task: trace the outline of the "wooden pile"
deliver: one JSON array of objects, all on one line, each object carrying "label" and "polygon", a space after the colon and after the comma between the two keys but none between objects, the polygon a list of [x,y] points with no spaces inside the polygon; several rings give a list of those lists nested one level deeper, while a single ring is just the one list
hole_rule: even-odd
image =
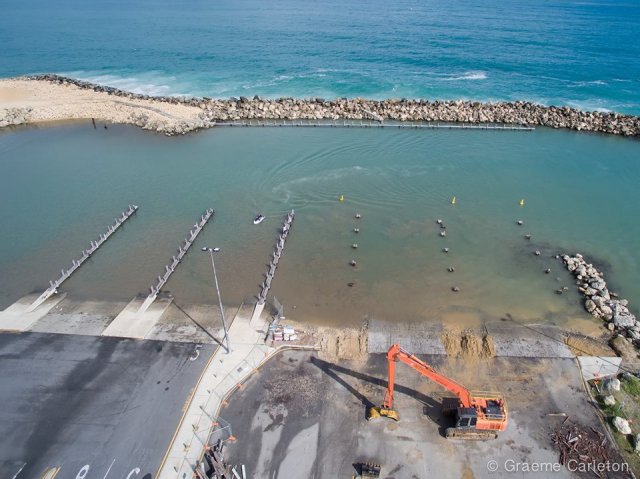
[{"label": "wooden pile", "polygon": [[567,417],[563,422],[551,435],[554,443],[558,448],[560,452],[559,464],[566,465],[572,460],[572,468],[576,468],[579,463],[595,465],[609,462],[609,446],[606,437],[592,427],[586,429],[574,423],[570,422]]}]

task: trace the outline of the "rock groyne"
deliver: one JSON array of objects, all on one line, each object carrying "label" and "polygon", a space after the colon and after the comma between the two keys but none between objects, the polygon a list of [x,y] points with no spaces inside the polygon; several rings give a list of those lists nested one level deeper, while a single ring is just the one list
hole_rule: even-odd
[{"label": "rock groyne", "polygon": [[573,274],[577,281],[578,288],[585,298],[584,307],[592,315],[605,321],[609,330],[623,335],[633,342],[636,346],[640,346],[640,324],[629,310],[627,300],[618,298],[616,293],[609,291],[603,273],[597,270],[592,264],[587,262],[581,254],[576,254],[575,256],[563,255],[562,260],[569,271]]},{"label": "rock groyne", "polygon": [[[298,99],[294,98],[264,99],[257,96],[223,99],[216,99],[205,97],[180,97],[166,96],[158,97],[134,93],[107,86],[52,74],[25,76],[25,80],[50,82],[59,85],[66,85],[131,100],[139,100],[189,106],[199,110],[197,116],[189,121],[182,120],[174,122],[167,120],[160,121],[144,113],[132,113],[125,123],[134,124],[143,128],[162,132],[168,135],[183,134],[197,129],[211,127],[221,122],[249,120],[360,120],[414,122],[487,123],[539,126],[630,136],[640,136],[640,117],[610,112],[587,112],[568,107],[545,106],[525,101],[488,103],[467,101],[433,101],[417,99],[403,99],[371,100],[358,98],[326,100],[321,98]],[[7,124],[17,124],[14,116]],[[23,119],[28,122],[28,114]]]}]

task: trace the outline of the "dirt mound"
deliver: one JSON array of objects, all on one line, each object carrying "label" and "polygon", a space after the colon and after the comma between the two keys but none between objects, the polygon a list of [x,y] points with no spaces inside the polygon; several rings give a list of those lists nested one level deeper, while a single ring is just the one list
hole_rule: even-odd
[{"label": "dirt mound", "polygon": [[616,355],[614,351],[606,344],[593,338],[585,336],[572,334],[565,337],[565,342],[574,355],[579,356],[591,356],[610,357]]},{"label": "dirt mound", "polygon": [[490,358],[496,356],[495,346],[492,338],[486,330],[479,333],[471,329],[467,329],[460,331],[448,329],[444,331],[441,338],[445,349],[448,355],[452,357],[471,358]]},{"label": "dirt mound", "polygon": [[333,360],[337,359],[356,360],[366,359],[367,355],[367,324],[359,329],[347,328],[338,328],[322,327],[318,328],[317,335],[320,340],[320,345],[321,349],[319,355],[322,359]]}]

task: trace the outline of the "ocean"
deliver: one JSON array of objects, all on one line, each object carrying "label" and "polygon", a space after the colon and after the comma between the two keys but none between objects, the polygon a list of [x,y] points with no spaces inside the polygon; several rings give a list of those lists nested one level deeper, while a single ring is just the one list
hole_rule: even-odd
[{"label": "ocean", "polygon": [[37,73],[53,72],[154,95],[195,95],[217,97],[260,95],[264,96],[409,98],[495,100],[530,100],[544,104],[567,105],[589,110],[608,110],[640,115],[640,2],[620,0],[464,0],[453,2],[442,0],[326,0],[320,3],[313,0],[187,0],[179,2],[164,0],[111,0],[81,2],[76,0],[3,0],[0,4],[0,77]]}]

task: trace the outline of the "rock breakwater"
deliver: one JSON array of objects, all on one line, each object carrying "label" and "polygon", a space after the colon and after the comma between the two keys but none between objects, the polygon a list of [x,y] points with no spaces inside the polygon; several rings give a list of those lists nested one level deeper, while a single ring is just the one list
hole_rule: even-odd
[{"label": "rock breakwater", "polygon": [[8,126],[13,126],[22,124],[28,122],[31,108],[9,108],[3,111],[0,110],[0,128]]},{"label": "rock breakwater", "polygon": [[320,98],[300,99],[292,98],[264,99],[257,96],[223,99],[166,96],[158,97],[134,93],[110,87],[52,74],[28,76],[22,79],[71,86],[129,100],[139,100],[192,107],[199,110],[197,116],[187,121],[159,121],[151,116],[139,113],[133,114],[124,123],[135,124],[144,128],[162,132],[168,135],[186,133],[197,129],[211,127],[220,122],[251,120],[389,120],[407,122],[491,123],[550,127],[628,136],[640,136],[640,117],[609,112],[587,112],[567,107],[546,106],[524,101],[487,103],[466,101],[432,101],[417,99],[391,99],[378,101],[358,98],[351,99],[345,98],[327,100]]},{"label": "rock breakwater", "polygon": [[618,298],[616,293],[609,291],[603,273],[597,270],[592,264],[587,262],[581,254],[576,254],[575,256],[563,255],[562,260],[566,267],[576,278],[578,287],[585,299],[584,304],[585,309],[595,317],[605,321],[609,330],[623,335],[633,342],[635,346],[640,346],[640,324],[637,320],[635,315],[628,310],[628,300]]}]

